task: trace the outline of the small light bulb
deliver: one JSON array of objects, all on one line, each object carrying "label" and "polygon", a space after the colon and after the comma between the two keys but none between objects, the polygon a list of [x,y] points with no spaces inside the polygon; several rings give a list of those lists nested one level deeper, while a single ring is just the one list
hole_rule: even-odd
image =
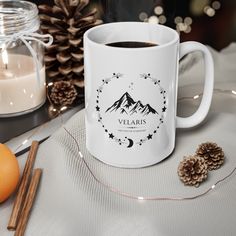
[{"label": "small light bulb", "polygon": [[142,22],[143,21],[148,18],[148,14],[146,12],[142,12],[139,14],[139,18]]},{"label": "small light bulb", "polygon": [[222,4],[218,1],[214,1],[212,4],[212,7],[216,10],[220,9],[221,5]]},{"label": "small light bulb", "polygon": [[63,111],[67,109],[67,108],[68,107],[64,106],[59,110]]},{"label": "small light bulb", "polygon": [[191,17],[187,17],[184,19],[184,23],[188,24],[186,25],[191,25],[192,23],[192,18]]},{"label": "small light bulb", "polygon": [[215,10],[212,8],[208,6],[209,7],[204,8],[204,12],[210,17],[213,17],[215,14]]},{"label": "small light bulb", "polygon": [[207,12],[210,7],[210,5],[209,7],[208,5],[204,7],[203,11],[207,14]]},{"label": "small light bulb", "polygon": [[159,16],[159,20],[160,24],[165,24],[167,19],[166,18],[164,15],[160,15],[162,16]]},{"label": "small light bulb", "polygon": [[184,32],[186,33],[190,33],[192,28],[190,27],[192,26],[188,25],[186,30]]},{"label": "small light bulb", "polygon": [[81,151],[79,151],[79,155],[82,159],[83,157],[83,153],[82,155]]},{"label": "small light bulb", "polygon": [[6,49],[4,45],[4,48],[2,50],[2,59],[3,63],[5,66],[6,69],[8,65],[8,54]]},{"label": "small light bulb", "polygon": [[158,17],[153,15],[154,16],[150,16],[148,19],[148,22],[154,24],[158,24],[159,22],[159,21]]},{"label": "small light bulb", "polygon": [[144,197],[138,197],[138,200],[144,200]]},{"label": "small light bulb", "polygon": [[179,23],[177,24],[178,28],[180,31],[184,31],[187,30],[187,26],[188,28],[187,24],[180,22],[182,23]]},{"label": "small light bulb", "polygon": [[163,12],[163,8],[160,6],[156,6],[154,9],[155,14],[157,15],[161,15]]},{"label": "small light bulb", "polygon": [[25,145],[28,141],[28,139],[27,139],[23,141],[22,144],[23,145]]},{"label": "small light bulb", "polygon": [[183,21],[182,17],[178,16],[177,17],[176,16],[174,20],[176,24],[183,22]]}]

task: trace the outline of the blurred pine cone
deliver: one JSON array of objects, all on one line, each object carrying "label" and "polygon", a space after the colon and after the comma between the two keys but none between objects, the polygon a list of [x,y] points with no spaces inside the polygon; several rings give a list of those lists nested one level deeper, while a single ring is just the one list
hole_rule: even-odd
[{"label": "blurred pine cone", "polygon": [[180,178],[181,181],[186,185],[198,187],[200,183],[204,181],[207,178],[208,174],[207,164],[205,162],[204,158],[197,156],[188,156],[190,157],[185,157],[180,163],[178,167],[178,174]]},{"label": "blurred pine cone", "polygon": [[43,33],[48,33],[52,35],[54,39],[54,43],[45,50],[45,62],[47,75],[50,81],[67,80],[73,80],[73,84],[79,87],[84,87],[83,76],[83,35],[86,30],[101,23],[101,21],[96,19],[95,15],[97,11],[96,9],[89,10],[87,7],[89,3],[89,0],[54,0],[54,5],[52,7],[47,5],[39,5],[39,9],[41,22],[41,29]]},{"label": "blurred pine cone", "polygon": [[224,162],[224,157],[225,159],[224,153],[221,147],[220,147],[215,143],[210,142],[206,142],[199,145],[198,149],[196,151],[196,155],[197,155],[204,158],[208,166],[208,170],[214,170],[220,168],[221,166]]},{"label": "blurred pine cone", "polygon": [[74,102],[77,96],[77,92],[73,84],[69,81],[57,81],[56,83],[55,81],[50,89],[49,97],[52,103],[55,105],[60,107],[70,105]]}]

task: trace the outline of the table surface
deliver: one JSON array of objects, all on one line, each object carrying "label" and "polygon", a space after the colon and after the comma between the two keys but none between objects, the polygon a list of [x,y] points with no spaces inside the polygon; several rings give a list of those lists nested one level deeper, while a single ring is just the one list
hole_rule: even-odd
[{"label": "table surface", "polygon": [[[76,147],[63,130],[59,129],[52,137],[40,146],[35,167],[42,167],[44,171],[38,195],[32,211],[26,234],[30,236],[79,235],[168,235],[236,235],[235,220],[236,200],[235,174],[208,195],[191,201],[157,201],[147,202],[128,199],[111,192],[99,185],[91,176],[78,158]],[[135,194],[153,196],[191,196],[201,193],[213,185],[216,181],[229,173],[236,164],[234,143],[236,131],[235,115],[236,111],[235,98],[228,93],[215,93],[212,107],[207,119],[204,124],[194,129],[186,130],[178,130],[177,137],[176,149],[172,156],[159,164],[151,167],[133,170],[121,169],[108,166],[91,157],[84,147],[84,112],[79,112],[68,121],[66,126],[81,144],[86,159],[96,175],[105,182],[121,190]],[[226,164],[218,171],[212,172],[208,180],[199,188],[189,188],[182,185],[176,176],[176,167],[185,153],[193,153],[197,145],[207,139],[213,140],[222,145],[226,153]],[[212,50],[216,65],[216,81],[217,89],[229,90],[236,89],[234,60],[236,56],[236,46],[232,44],[229,48],[219,53]],[[202,86],[198,85],[202,74],[202,64],[201,60],[181,75],[181,86],[178,96],[191,97],[201,92]],[[0,236],[14,235],[6,229],[11,211],[14,196],[0,206]],[[192,99],[179,101],[179,114],[191,114],[197,107],[199,102]],[[22,172],[27,153],[18,158]],[[188,60],[184,66],[188,67],[192,60]]]},{"label": "table surface", "polygon": [[50,120],[50,118],[48,114],[48,105],[47,103],[42,106],[42,107],[35,111],[31,113],[20,116],[14,117],[0,118],[0,143],[4,143],[10,140],[15,137],[16,137],[33,129],[34,128],[43,124]]}]

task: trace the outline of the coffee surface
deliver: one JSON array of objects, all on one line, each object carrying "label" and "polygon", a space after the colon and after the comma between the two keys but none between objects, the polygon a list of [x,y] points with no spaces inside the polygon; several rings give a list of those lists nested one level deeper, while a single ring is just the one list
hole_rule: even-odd
[{"label": "coffee surface", "polygon": [[158,46],[158,44],[147,42],[130,41],[123,41],[119,42],[115,42],[106,44],[108,46],[114,47],[127,48],[142,48],[149,47]]}]

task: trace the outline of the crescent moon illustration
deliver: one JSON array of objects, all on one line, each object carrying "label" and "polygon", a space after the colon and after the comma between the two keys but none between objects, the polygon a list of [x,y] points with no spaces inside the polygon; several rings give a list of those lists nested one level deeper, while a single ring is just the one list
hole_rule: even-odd
[{"label": "crescent moon illustration", "polygon": [[127,138],[127,139],[129,142],[128,146],[127,147],[127,148],[131,148],[132,147],[134,142],[133,141],[132,139]]}]

